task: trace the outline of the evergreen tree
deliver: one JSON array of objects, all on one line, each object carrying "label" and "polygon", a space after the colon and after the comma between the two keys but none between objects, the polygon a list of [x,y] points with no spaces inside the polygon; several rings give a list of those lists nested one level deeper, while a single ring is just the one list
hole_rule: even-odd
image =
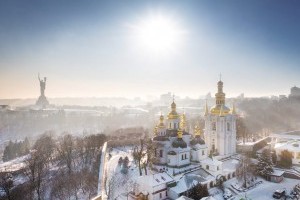
[{"label": "evergreen tree", "polygon": [[265,177],[273,172],[273,166],[271,154],[270,150],[266,149],[261,153],[263,154],[258,157],[258,162],[256,166],[256,174],[261,175],[259,176]]},{"label": "evergreen tree", "polygon": [[209,196],[209,194],[207,189],[208,188],[204,186],[200,183],[199,183],[195,185],[190,189],[189,189],[185,195],[190,198],[194,199],[195,200],[200,200],[201,198]]}]

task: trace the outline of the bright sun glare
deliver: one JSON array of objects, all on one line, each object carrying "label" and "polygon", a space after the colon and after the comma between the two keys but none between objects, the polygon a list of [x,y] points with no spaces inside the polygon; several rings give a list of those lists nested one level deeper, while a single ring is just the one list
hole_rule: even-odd
[{"label": "bright sun glare", "polygon": [[174,19],[166,17],[161,15],[152,16],[140,21],[139,23],[134,26],[135,33],[138,39],[138,42],[141,47],[152,52],[160,54],[163,53],[168,53],[173,51],[178,48],[178,45],[182,42],[182,38],[184,31],[180,28],[178,23]]}]

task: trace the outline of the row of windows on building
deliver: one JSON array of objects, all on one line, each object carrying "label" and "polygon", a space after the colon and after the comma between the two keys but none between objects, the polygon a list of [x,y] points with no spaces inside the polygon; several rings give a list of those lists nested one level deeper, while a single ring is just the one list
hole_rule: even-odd
[{"label": "row of windows on building", "polygon": [[[211,127],[212,130],[215,131],[216,131],[216,122],[212,122]],[[230,123],[228,122],[226,127],[227,131],[230,131],[231,129]]]}]

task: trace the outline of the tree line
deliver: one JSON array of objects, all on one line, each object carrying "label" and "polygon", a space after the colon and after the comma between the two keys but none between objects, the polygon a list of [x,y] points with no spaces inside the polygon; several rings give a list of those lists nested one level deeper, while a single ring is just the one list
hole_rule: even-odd
[{"label": "tree line", "polygon": [[[38,200],[49,199],[57,200],[88,198],[89,199],[96,194],[97,188],[97,182],[100,158],[100,154],[102,146],[106,140],[106,135],[102,134],[96,134],[83,137],[77,137],[65,132],[62,136],[56,137],[51,132],[47,132],[39,137],[30,148],[28,157],[25,161],[25,166],[19,172],[14,174],[10,173],[4,173],[0,174],[2,182],[0,182],[0,189],[5,191],[3,196],[0,199],[14,200],[23,199],[21,200],[32,199],[36,199]],[[13,176],[22,176],[25,181],[21,184],[17,185]],[[4,177],[13,177],[11,178],[6,178]]]},{"label": "tree line", "polygon": [[8,145],[5,148],[3,153],[3,157],[2,158],[3,162],[9,161],[18,157],[25,155],[29,153],[29,150],[30,146],[28,138],[26,137],[24,141],[19,141],[21,142],[16,141],[16,142],[9,141]]}]

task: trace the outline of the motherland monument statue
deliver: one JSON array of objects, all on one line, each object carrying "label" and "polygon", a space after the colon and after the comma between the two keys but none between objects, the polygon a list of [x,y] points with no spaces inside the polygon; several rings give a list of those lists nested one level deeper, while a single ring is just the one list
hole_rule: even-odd
[{"label": "motherland monument statue", "polygon": [[45,77],[42,79],[41,79],[39,74],[38,73],[38,78],[40,85],[40,95],[36,103],[36,105],[41,106],[43,108],[44,108],[49,105],[49,103],[45,95],[46,83],[47,78]]}]

